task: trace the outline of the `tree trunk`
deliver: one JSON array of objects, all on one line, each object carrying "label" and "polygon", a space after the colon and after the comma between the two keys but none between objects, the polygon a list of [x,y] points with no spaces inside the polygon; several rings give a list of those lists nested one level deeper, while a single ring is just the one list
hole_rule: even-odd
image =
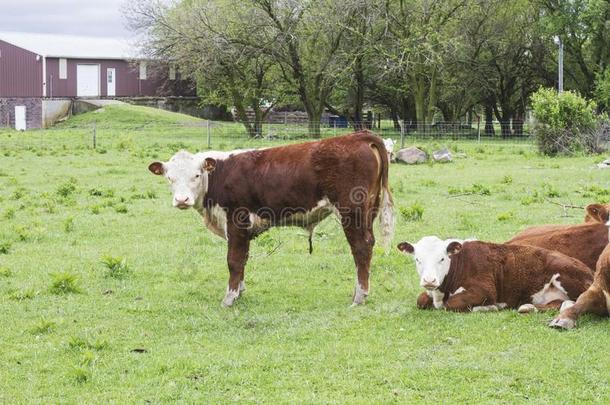
[{"label": "tree trunk", "polygon": [[395,131],[398,132],[400,132],[400,125],[398,116],[395,110],[391,108],[390,112],[391,118],[393,122],[393,126]]},{"label": "tree trunk", "polygon": [[485,135],[490,136],[495,136],[495,131],[493,121],[493,109],[492,105],[488,102],[489,103],[486,103],[484,107],[485,117],[485,127],[484,131]]},{"label": "tree trunk", "polygon": [[524,123],[522,118],[519,114],[515,114],[515,115],[512,120],[512,124],[513,134],[516,136],[523,136],[523,131]]},{"label": "tree trunk", "polygon": [[317,110],[308,111],[308,127],[309,135],[315,138],[319,138],[321,133],[320,132],[320,125],[322,112]]},{"label": "tree trunk", "polygon": [[243,124],[249,137],[253,138],[257,135],[256,128],[253,126],[248,117],[245,108],[241,102],[234,102],[237,114],[238,121]]}]

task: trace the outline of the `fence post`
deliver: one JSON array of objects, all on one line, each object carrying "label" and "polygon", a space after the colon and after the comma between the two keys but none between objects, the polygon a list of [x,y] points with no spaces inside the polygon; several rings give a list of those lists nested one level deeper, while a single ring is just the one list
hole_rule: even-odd
[{"label": "fence post", "polygon": [[93,122],[92,139],[93,149],[96,149],[96,123],[94,120]]},{"label": "fence post", "polygon": [[478,143],[482,142],[481,141],[480,123],[480,117],[477,117],[477,129],[478,139]]},{"label": "fence post", "polygon": [[404,147],[404,129],[405,123],[406,123],[404,119],[399,122],[401,122],[400,129],[401,147],[402,150]]},{"label": "fence post", "polygon": [[210,120],[208,119],[206,120],[207,134],[207,147],[208,149],[211,148],[211,135],[210,124]]}]

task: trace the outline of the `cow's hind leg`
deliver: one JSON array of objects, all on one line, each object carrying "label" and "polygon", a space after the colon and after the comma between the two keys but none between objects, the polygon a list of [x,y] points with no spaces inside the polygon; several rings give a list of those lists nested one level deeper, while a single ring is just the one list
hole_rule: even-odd
[{"label": "cow's hind leg", "polygon": [[227,261],[230,275],[227,290],[225,296],[222,302],[223,306],[227,307],[232,306],[235,300],[239,297],[241,292],[245,290],[244,275],[244,269],[247,261],[249,250],[249,235],[244,231],[233,226],[228,228],[228,244]]},{"label": "cow's hind leg", "polygon": [[359,224],[353,220],[354,219],[349,217],[350,221],[344,222],[344,231],[352,252],[357,270],[357,280],[353,296],[353,306],[363,304],[369,292],[369,282],[370,264],[372,256],[373,247],[375,242],[372,227],[363,224]]}]

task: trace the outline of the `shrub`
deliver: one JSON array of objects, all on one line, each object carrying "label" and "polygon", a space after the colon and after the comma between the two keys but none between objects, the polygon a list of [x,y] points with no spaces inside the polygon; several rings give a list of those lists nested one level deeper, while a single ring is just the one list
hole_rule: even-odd
[{"label": "shrub", "polygon": [[27,289],[17,290],[13,290],[9,292],[8,296],[11,300],[22,301],[30,299],[32,299],[39,293],[32,288],[25,288]]},{"label": "shrub", "polygon": [[400,210],[401,216],[407,221],[418,221],[423,218],[424,208],[419,202],[416,202],[409,207],[401,207]]},{"label": "shrub", "polygon": [[4,241],[2,242],[0,242],[0,254],[7,254],[10,252],[12,245],[10,242]]},{"label": "shrub", "polygon": [[4,267],[0,267],[0,277],[9,277],[12,275],[12,271],[8,268]]},{"label": "shrub", "polygon": [[43,318],[31,329],[31,333],[35,335],[41,335],[53,332],[56,329],[57,325],[54,321],[47,320]]},{"label": "shrub", "polygon": [[58,186],[56,191],[58,196],[65,198],[69,196],[75,192],[76,190],[76,180],[73,176]]},{"label": "shrub", "polygon": [[595,114],[596,106],[595,102],[587,100],[576,93],[568,91],[559,94],[554,89],[546,88],[541,88],[531,97],[534,116],[538,122],[534,128],[534,133],[537,139],[539,151],[545,155],[568,154],[580,151],[591,152],[599,151],[598,141],[591,136],[591,131],[596,127],[596,118]]},{"label": "shrub", "polygon": [[77,276],[71,273],[67,272],[61,272],[57,273],[52,273],[52,281],[50,289],[51,293],[56,294],[60,294],[77,293],[81,291],[78,287],[78,280]]},{"label": "shrub", "polygon": [[67,233],[69,233],[73,231],[74,229],[74,218],[71,216],[67,218],[66,219],[64,222],[64,231]]},{"label": "shrub", "polygon": [[110,277],[119,279],[125,277],[130,271],[130,269],[126,262],[124,258],[106,255],[102,257],[101,262],[108,270],[107,275]]}]

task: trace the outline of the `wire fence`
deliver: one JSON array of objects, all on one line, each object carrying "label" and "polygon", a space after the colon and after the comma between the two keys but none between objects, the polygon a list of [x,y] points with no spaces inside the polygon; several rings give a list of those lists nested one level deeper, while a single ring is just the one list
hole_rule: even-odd
[{"label": "wire fence", "polygon": [[0,127],[0,153],[15,150],[55,149],[59,150],[78,149],[94,149],[102,151],[110,149],[128,150],[133,151],[158,148],[198,150],[211,149],[221,150],[246,147],[270,146],[344,135],[359,129],[369,129],[385,139],[390,138],[395,142],[395,149],[423,143],[465,142],[470,143],[535,144],[527,124],[516,128],[503,129],[501,123],[497,122],[486,126],[481,122],[438,122],[430,124],[412,121],[396,125],[392,120],[383,120],[372,124],[368,122],[360,124],[330,123],[321,123],[318,135],[313,135],[307,123],[269,123],[259,126],[255,132],[249,134],[245,126],[239,123],[231,122],[197,120],[186,122],[115,122],[109,120],[72,124],[69,120],[51,128],[31,130],[22,132]]}]

